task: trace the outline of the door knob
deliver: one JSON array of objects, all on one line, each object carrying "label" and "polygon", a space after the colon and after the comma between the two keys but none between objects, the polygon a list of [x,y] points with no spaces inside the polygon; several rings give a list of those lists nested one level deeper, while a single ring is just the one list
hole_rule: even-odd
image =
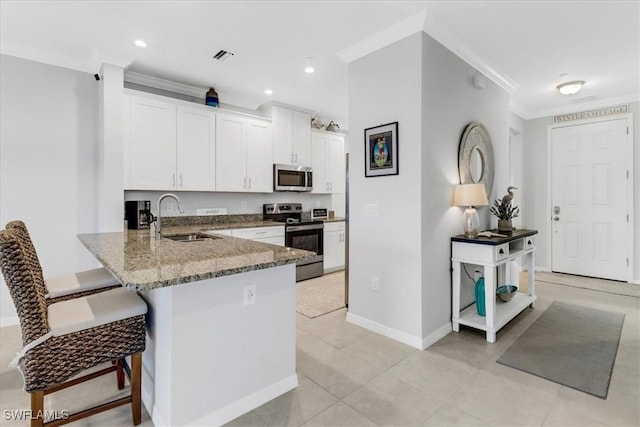
[{"label": "door knob", "polygon": [[553,220],[555,221],[559,221],[560,218],[558,216],[554,216]]}]

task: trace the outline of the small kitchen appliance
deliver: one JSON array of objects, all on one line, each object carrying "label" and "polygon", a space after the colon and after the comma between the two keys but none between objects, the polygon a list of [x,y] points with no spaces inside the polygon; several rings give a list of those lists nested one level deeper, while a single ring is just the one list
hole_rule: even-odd
[{"label": "small kitchen appliance", "polygon": [[315,252],[317,256],[310,261],[296,263],[296,281],[300,281],[324,275],[323,237],[324,235],[324,225],[323,221],[308,221],[303,219],[301,203],[291,203],[279,204],[263,204],[263,219],[268,220],[285,223],[285,246]]},{"label": "small kitchen appliance", "polygon": [[273,168],[274,174],[273,191],[286,191],[307,192],[313,190],[313,175],[311,167],[299,166],[280,164],[274,164]]},{"label": "small kitchen appliance", "polygon": [[150,207],[150,201],[125,201],[125,220],[127,220],[127,225],[128,229],[149,229],[151,222],[153,222],[153,216]]},{"label": "small kitchen appliance", "polygon": [[311,220],[327,220],[329,215],[329,212],[327,208],[314,208],[312,209],[311,210]]}]

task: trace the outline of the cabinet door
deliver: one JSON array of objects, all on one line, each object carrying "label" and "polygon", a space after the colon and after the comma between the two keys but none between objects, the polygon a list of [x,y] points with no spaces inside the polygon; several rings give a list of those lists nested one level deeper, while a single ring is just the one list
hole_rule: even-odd
[{"label": "cabinet door", "polygon": [[344,143],[344,137],[337,135],[336,136],[330,135],[327,140],[326,162],[327,172],[327,180],[329,183],[329,189],[331,193],[345,193],[346,181],[346,167]]},{"label": "cabinet door", "polygon": [[303,166],[307,166],[311,165],[311,114],[301,112],[297,111],[293,111],[293,156],[294,164]]},{"label": "cabinet door", "polygon": [[268,193],[273,191],[273,166],[271,159],[273,155],[272,134],[272,129],[271,124],[258,120],[248,119],[246,130],[246,159],[247,181],[247,191],[256,192]]},{"label": "cabinet door", "polygon": [[176,188],[176,105],[143,97],[131,96],[130,101],[127,147],[129,170],[128,189],[153,190],[172,190]]},{"label": "cabinet door", "polygon": [[216,116],[216,166],[215,171],[216,187],[216,191],[226,191],[241,192],[246,191],[246,165],[245,160],[246,140],[245,136],[246,130],[246,119],[217,113]]},{"label": "cabinet door", "polygon": [[337,231],[324,231],[324,270],[327,271],[336,270],[341,265],[340,260],[340,255],[341,233],[343,232]]},{"label": "cabinet door", "polygon": [[286,164],[293,164],[293,111],[282,107],[274,106],[272,111],[273,129],[273,163]]},{"label": "cabinet door", "polygon": [[327,180],[326,165],[326,153],[327,139],[326,135],[316,132],[312,132],[312,139],[311,150],[312,154],[311,163],[313,171],[313,193],[323,194],[324,193],[329,193],[329,185]]},{"label": "cabinet door", "polygon": [[215,190],[215,113],[200,109],[195,109],[179,106],[177,112],[177,189],[182,190],[196,190],[211,191]]}]

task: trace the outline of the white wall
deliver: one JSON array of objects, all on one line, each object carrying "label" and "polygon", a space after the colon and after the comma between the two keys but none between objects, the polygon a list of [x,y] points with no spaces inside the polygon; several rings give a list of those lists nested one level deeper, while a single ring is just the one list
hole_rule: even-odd
[{"label": "white wall", "polygon": [[[460,139],[467,124],[477,120],[486,126],[492,138],[496,161],[494,189],[489,199],[507,189],[508,173],[509,102],[507,93],[489,81],[483,91],[472,88],[472,80],[476,70],[424,33],[417,33],[359,59],[349,64],[350,170],[350,228],[349,315],[351,320],[416,346],[428,345],[450,330],[451,305],[450,252],[450,237],[462,231],[462,210],[451,206],[454,185],[459,182],[457,158]],[[399,176],[364,178],[364,144],[352,135],[362,135],[365,128],[394,121],[399,121]],[[380,215],[373,218],[364,216],[364,204],[378,204]],[[484,227],[489,227],[488,208],[481,208],[480,213]],[[380,291],[371,290],[371,280],[374,276],[380,278]]]},{"label": "white wall", "polygon": [[[422,210],[421,218],[422,242],[422,322],[423,338],[429,341],[428,337],[451,321],[450,242],[450,237],[462,232],[462,209],[451,206],[454,185],[459,183],[458,164],[458,150],[461,137],[467,125],[472,122],[483,123],[491,137],[495,160],[495,173],[492,191],[488,196],[489,202],[505,193],[509,182],[509,98],[506,92],[487,78],[484,90],[474,89],[472,83],[476,70],[432,38],[423,33],[423,97],[422,124],[423,130],[421,164],[421,188]],[[483,229],[496,225],[496,219],[488,213],[488,207],[478,208]],[[472,283],[463,278],[463,306],[469,304],[474,300]]]},{"label": "white wall", "polygon": [[[550,230],[548,230],[548,222],[547,201],[548,197],[547,184],[547,148],[548,126],[553,124],[552,117],[544,117],[525,121],[524,135],[525,171],[525,185],[528,190],[525,195],[525,204],[529,207],[527,211],[527,222],[531,224],[531,228],[539,229],[538,241],[536,245],[536,268],[543,270],[551,270],[551,255],[547,249],[550,238]],[[633,239],[635,245],[634,252],[634,282],[640,284],[640,191],[640,125],[640,102],[630,103],[630,110],[633,115],[634,149],[634,164],[633,168],[635,195],[634,206],[634,223],[635,227]],[[581,111],[576,106],[575,111]]]},{"label": "white wall", "polygon": [[[45,274],[54,275],[96,266],[95,258],[82,246],[76,237],[78,233],[95,232],[97,225],[96,197],[98,86],[92,75],[4,55],[0,56],[0,120],[1,124],[0,149],[0,228],[13,219],[23,219],[29,228]],[[0,317],[3,323],[14,320],[15,310],[6,285],[2,282],[0,293]]]},{"label": "white wall", "polygon": [[[421,57],[422,39],[418,33],[352,62],[348,66],[349,92],[349,119],[350,187],[349,310],[350,314],[375,322],[417,340],[421,338],[421,263],[422,253],[420,233],[421,211],[421,152],[422,130]],[[395,121],[399,122],[398,134],[399,174],[394,176],[364,178],[364,129]],[[364,204],[378,204],[379,217],[364,217]],[[370,284],[372,276],[380,279],[379,292],[372,291]]]}]

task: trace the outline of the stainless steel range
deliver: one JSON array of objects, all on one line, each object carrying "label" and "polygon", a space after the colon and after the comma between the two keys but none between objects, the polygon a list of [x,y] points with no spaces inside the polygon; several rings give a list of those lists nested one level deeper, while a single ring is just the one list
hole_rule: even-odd
[{"label": "stainless steel range", "polygon": [[323,242],[324,225],[323,221],[312,221],[303,219],[302,208],[302,204],[298,203],[289,203],[285,204],[263,204],[263,219],[285,223],[285,246],[315,252],[317,255],[314,260],[296,264],[296,281],[304,280],[316,277],[322,276],[324,271]]}]

